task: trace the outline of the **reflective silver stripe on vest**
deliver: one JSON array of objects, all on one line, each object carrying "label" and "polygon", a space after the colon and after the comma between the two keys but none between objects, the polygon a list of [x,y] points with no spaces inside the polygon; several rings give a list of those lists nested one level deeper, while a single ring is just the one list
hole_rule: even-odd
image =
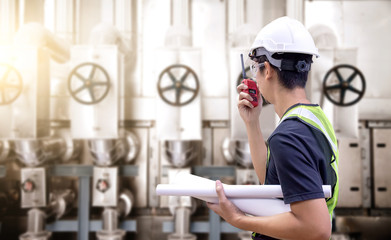
[{"label": "reflective silver stripe on vest", "polygon": [[[309,110],[301,107],[300,107],[293,109],[288,115],[283,117],[279,123],[279,124],[285,120],[287,118],[292,117],[289,115],[294,114],[296,114],[300,116],[302,116],[311,120],[317,124],[322,130],[322,131],[326,137],[334,151],[335,153],[337,150],[337,148],[333,141],[331,139],[320,120]],[[333,163],[334,168],[335,166],[336,171],[338,171],[338,165],[337,167],[335,160]]]}]

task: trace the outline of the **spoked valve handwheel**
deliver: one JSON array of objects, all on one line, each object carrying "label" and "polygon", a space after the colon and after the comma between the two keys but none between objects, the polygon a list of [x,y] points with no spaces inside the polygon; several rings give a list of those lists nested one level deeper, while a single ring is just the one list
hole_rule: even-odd
[{"label": "spoked valve handwheel", "polygon": [[[361,71],[352,65],[342,64],[343,65],[338,65],[330,69],[326,74],[323,81],[323,91],[328,100],[335,104],[339,106],[350,106],[358,102],[363,96],[365,92],[366,85],[365,84],[365,79]],[[344,78],[342,73],[347,73],[351,74],[346,78]],[[350,96],[348,100],[346,97],[348,92]]]},{"label": "spoked valve handwheel", "polygon": [[21,93],[23,89],[23,85],[22,78],[19,72],[13,67],[9,65],[5,64],[0,64],[0,105],[6,105],[11,103],[16,100]]},{"label": "spoked valve handwheel", "polygon": [[174,106],[182,106],[187,104],[194,100],[197,95],[199,91],[199,81],[197,76],[195,72],[189,67],[185,65],[177,64],[176,65],[172,65],[163,70],[159,77],[158,86],[157,86],[160,97],[167,103]]},{"label": "spoked valve handwheel", "polygon": [[104,68],[97,64],[93,63],[84,63],[75,67],[70,74],[68,80],[68,88],[70,93],[74,99],[80,103],[85,104],[95,104],[103,100],[107,95],[109,91],[110,87],[110,79],[108,74]]}]

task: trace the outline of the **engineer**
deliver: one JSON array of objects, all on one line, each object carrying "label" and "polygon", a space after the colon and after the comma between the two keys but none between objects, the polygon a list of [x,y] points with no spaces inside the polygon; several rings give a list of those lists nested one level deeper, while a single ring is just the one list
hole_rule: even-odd
[{"label": "engineer", "polygon": [[[265,144],[259,121],[259,116],[262,109],[262,99],[259,95],[259,104],[256,108],[249,102],[253,100],[250,95],[242,91],[248,87],[241,83],[237,88],[239,93],[238,109],[246,127],[253,165],[261,184],[268,184],[281,185],[285,203],[290,204],[291,212],[265,217],[257,217],[247,216],[242,212],[226,198],[220,181],[216,181],[216,188],[219,198],[219,204],[208,203],[208,207],[218,214],[229,223],[238,228],[253,232],[252,239],[329,239],[331,235],[331,224],[332,214],[338,198],[338,155],[337,142],[333,128],[321,108],[317,104],[313,104],[306,98],[305,87],[313,56],[318,57],[318,51],[309,32],[299,21],[287,17],[283,17],[275,20],[267,25],[258,33],[249,53],[252,64],[251,68],[260,92],[266,101],[274,105],[275,111],[280,118],[279,124]],[[321,185],[332,185],[332,197],[326,200]]]}]

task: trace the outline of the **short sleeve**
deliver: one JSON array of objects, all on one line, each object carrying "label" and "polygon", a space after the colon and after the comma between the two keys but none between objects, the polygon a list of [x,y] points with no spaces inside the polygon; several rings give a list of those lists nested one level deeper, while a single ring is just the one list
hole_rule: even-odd
[{"label": "short sleeve", "polygon": [[322,188],[322,178],[319,172],[319,158],[316,153],[320,149],[315,138],[308,127],[299,121],[294,127],[288,128],[275,134],[269,141],[270,152],[274,162],[278,178],[281,185],[284,197],[284,202],[287,204],[294,202],[320,198],[324,198],[324,194]]}]

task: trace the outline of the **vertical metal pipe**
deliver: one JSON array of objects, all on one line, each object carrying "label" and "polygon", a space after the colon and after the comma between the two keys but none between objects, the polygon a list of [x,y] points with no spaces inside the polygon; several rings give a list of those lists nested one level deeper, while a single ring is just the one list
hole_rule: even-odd
[{"label": "vertical metal pipe", "polygon": [[190,4],[189,0],[172,0],[171,12],[172,16],[172,25],[174,26],[183,25],[188,29],[190,29]]},{"label": "vertical metal pipe", "polygon": [[88,176],[81,176],[79,179],[79,185],[78,206],[78,240],[88,240],[89,230],[89,219],[90,191],[90,177]]},{"label": "vertical metal pipe", "polygon": [[41,232],[44,230],[45,220],[45,213],[39,210],[40,209],[33,209],[29,210],[28,215],[28,232],[37,233]]},{"label": "vertical metal pipe", "polygon": [[51,232],[45,231],[45,226],[46,214],[41,210],[37,208],[33,208],[28,211],[28,213],[27,232],[19,236],[19,240],[48,240],[51,236]]},{"label": "vertical metal pipe", "polygon": [[176,209],[175,216],[175,230],[177,234],[183,236],[189,233],[190,227],[190,218],[191,212],[189,208],[184,207],[180,207]]},{"label": "vertical metal pipe", "polygon": [[12,41],[13,36],[16,31],[17,27],[18,18],[17,11],[18,5],[16,0],[4,0],[0,1],[0,44],[10,44]]},{"label": "vertical metal pipe", "polygon": [[295,19],[296,19],[301,22],[304,23],[304,0],[289,0],[291,1],[286,1],[286,15]]},{"label": "vertical metal pipe", "polygon": [[20,7],[19,11],[20,17],[20,21],[21,25],[25,23],[36,22],[43,24],[44,18],[44,0],[21,0],[20,3]]},{"label": "vertical metal pipe", "polygon": [[220,240],[221,236],[221,226],[220,221],[221,223],[220,216],[215,213],[211,210],[209,210],[209,225],[210,227],[209,240]]},{"label": "vertical metal pipe", "polygon": [[75,26],[75,13],[76,15],[75,9],[76,5],[75,1],[63,0],[57,0],[54,5],[54,8],[55,14],[53,15],[54,19],[51,19],[55,22],[54,29],[54,33],[64,39],[66,39],[71,43],[75,43],[75,35],[76,31]]},{"label": "vertical metal pipe", "polygon": [[228,23],[228,34],[230,34],[235,33],[239,26],[243,25],[245,22],[245,1],[243,0],[229,0],[228,3],[227,9],[229,18],[227,19]]},{"label": "vertical metal pipe", "polygon": [[118,220],[119,216],[118,215],[118,211],[115,209],[109,208],[105,208],[104,212],[103,213],[103,217],[102,230],[109,232],[114,232],[118,227]]}]

